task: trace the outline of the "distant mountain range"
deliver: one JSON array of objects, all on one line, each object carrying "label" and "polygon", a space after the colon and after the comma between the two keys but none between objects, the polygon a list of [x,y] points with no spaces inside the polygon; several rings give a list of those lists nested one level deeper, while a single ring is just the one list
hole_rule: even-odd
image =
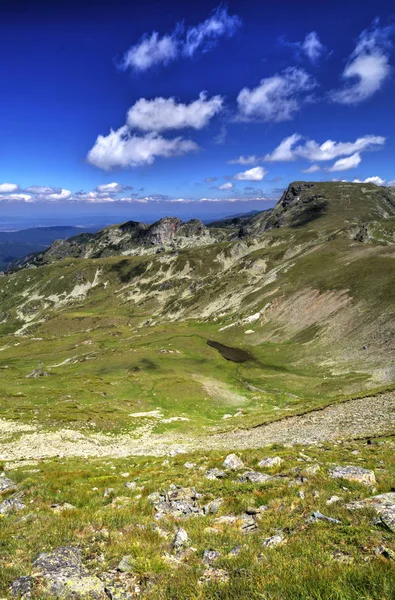
[{"label": "distant mountain range", "polygon": [[51,227],[41,227],[24,229],[19,231],[4,232],[0,232],[0,270],[5,270],[14,262],[29,254],[42,251],[52,244],[57,239],[66,239],[82,232],[80,231],[94,231],[98,228],[89,228],[83,229],[73,226],[53,226]]}]

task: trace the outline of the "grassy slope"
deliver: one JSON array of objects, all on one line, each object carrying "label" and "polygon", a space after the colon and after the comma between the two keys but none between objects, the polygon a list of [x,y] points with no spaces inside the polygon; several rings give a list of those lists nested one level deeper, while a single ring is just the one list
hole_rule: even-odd
[{"label": "grassy slope", "polygon": [[[180,455],[163,464],[163,459],[139,458],[124,460],[90,461],[61,459],[24,466],[9,473],[24,493],[23,499],[27,507],[23,512],[2,518],[0,533],[0,544],[4,566],[0,572],[0,592],[5,596],[12,581],[31,572],[31,561],[39,552],[51,550],[61,545],[78,545],[83,551],[84,562],[90,571],[100,574],[117,566],[123,555],[133,556],[133,577],[150,589],[146,597],[161,600],[234,599],[238,598],[282,600],[392,600],[395,594],[394,563],[373,553],[380,544],[395,551],[394,534],[373,522],[373,513],[369,510],[349,512],[344,503],[370,496],[372,492],[365,485],[328,478],[328,469],[334,464],[352,464],[376,470],[377,493],[390,492],[395,472],[393,440],[386,439],[370,445],[360,442],[289,448],[278,446],[263,450],[240,453],[245,465],[259,470],[258,461],[267,456],[281,456],[284,460],[283,464],[270,470],[271,474],[284,474],[294,478],[293,467],[303,470],[316,462],[322,468],[314,475],[308,475],[303,485],[289,487],[287,479],[261,484],[237,483],[237,473],[229,473],[223,480],[209,481],[202,475],[207,468],[221,467],[225,455],[220,453]],[[180,520],[169,517],[157,522],[147,496],[154,491],[168,488],[170,483],[186,486],[193,484],[201,495],[200,505],[220,496],[224,501],[217,515]],[[258,529],[249,534],[240,533],[238,525],[220,525],[214,521],[220,515],[241,515],[249,506],[257,507],[263,504],[269,506],[258,521]],[[213,566],[229,570],[230,578],[227,584],[196,584],[204,571],[202,556],[205,549],[215,549],[223,554]],[[185,528],[196,551],[174,566],[165,560],[176,526]],[[341,525],[319,522],[306,526],[306,520],[315,509],[341,520]],[[280,529],[287,540],[285,544],[272,549],[261,548],[263,539],[276,534]],[[51,504],[70,502],[76,509],[56,514],[51,508]],[[126,497],[124,508],[112,508],[111,504],[115,497]],[[342,563],[332,559],[336,552],[346,555],[351,564]],[[167,540],[153,529],[156,523],[170,535]],[[240,555],[233,558],[227,555],[232,548],[241,545]],[[139,488],[133,491],[125,487],[125,481],[136,481]],[[340,501],[329,506],[325,503],[333,495],[340,496]],[[183,466],[186,460],[196,463],[196,468],[187,469]],[[107,497],[103,497],[104,490],[110,487],[115,491]],[[20,516],[30,515],[21,528]],[[44,599],[38,588],[34,598]],[[299,498],[299,489],[304,490],[305,498]]]}]

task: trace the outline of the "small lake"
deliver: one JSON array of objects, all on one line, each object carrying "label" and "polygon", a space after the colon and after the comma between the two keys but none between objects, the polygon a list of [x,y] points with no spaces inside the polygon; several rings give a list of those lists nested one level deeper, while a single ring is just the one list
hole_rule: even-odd
[{"label": "small lake", "polygon": [[221,355],[225,359],[237,363],[242,363],[254,360],[251,354],[244,350],[237,348],[227,346],[215,341],[211,340],[207,340],[207,345],[216,349]]}]

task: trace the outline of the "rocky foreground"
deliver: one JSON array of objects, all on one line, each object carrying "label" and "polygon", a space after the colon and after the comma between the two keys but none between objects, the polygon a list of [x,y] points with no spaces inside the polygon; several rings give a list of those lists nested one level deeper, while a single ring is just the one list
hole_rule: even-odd
[{"label": "rocky foreground", "polygon": [[[311,446],[275,447],[228,454],[176,454],[167,458],[141,458],[85,462],[75,459],[32,462],[19,468],[13,462],[0,476],[1,545],[3,549],[0,589],[6,598],[112,599],[155,598],[233,598],[244,589],[244,598],[306,598],[389,599],[394,597],[395,539],[394,442],[390,438],[374,441],[322,443]],[[321,576],[318,589],[315,571]]]}]

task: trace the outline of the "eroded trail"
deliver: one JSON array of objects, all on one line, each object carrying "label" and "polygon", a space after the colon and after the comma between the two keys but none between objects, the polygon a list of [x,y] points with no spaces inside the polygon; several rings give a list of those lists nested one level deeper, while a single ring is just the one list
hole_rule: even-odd
[{"label": "eroded trail", "polygon": [[[391,434],[395,432],[395,392],[389,392],[375,396],[352,400],[298,416],[286,418],[248,430],[241,430],[204,437],[204,448],[233,450],[247,448],[258,448],[272,443],[295,444],[310,444],[328,440],[352,439]],[[114,436],[76,431],[66,429],[53,432],[44,432],[34,427],[0,420],[0,460],[10,462],[50,458],[58,456],[65,457],[123,457],[135,455],[166,455],[174,451],[191,451],[201,449],[203,440],[197,437],[193,439],[169,434],[158,435],[150,433],[150,429],[142,429],[134,435],[124,435]]]}]

